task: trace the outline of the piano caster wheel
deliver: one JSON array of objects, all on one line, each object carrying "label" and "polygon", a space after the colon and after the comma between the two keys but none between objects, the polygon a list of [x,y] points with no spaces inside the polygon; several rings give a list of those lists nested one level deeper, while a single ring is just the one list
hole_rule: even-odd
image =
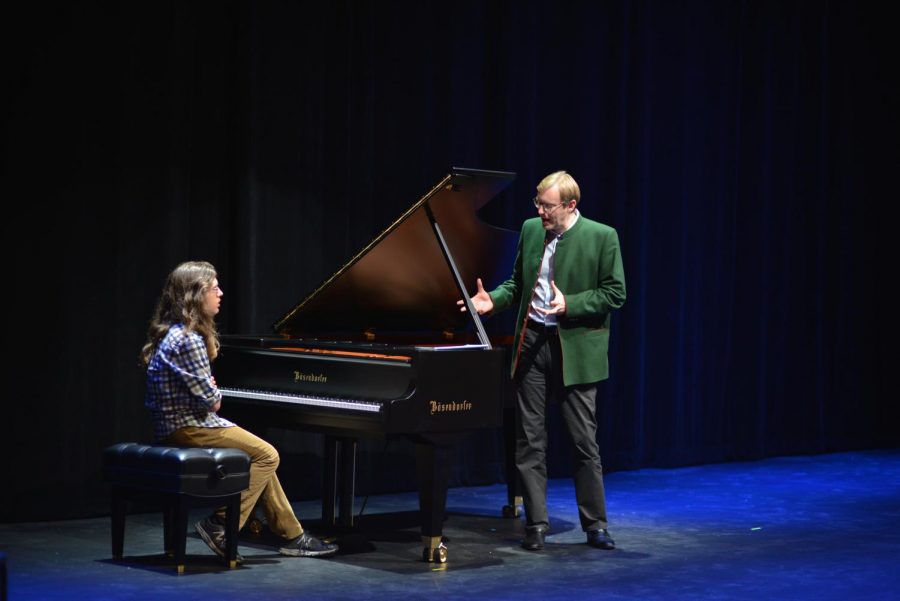
[{"label": "piano caster wheel", "polygon": [[512,505],[504,505],[502,509],[502,518],[517,518],[521,516],[521,512],[518,506]]},{"label": "piano caster wheel", "polygon": [[448,548],[442,543],[436,548],[427,547],[423,549],[422,557],[423,561],[431,563],[440,563],[442,564],[447,562],[448,554]]}]

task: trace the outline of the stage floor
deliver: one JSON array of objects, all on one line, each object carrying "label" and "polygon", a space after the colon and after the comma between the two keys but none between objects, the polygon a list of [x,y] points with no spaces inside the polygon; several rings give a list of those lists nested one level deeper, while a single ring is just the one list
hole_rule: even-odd
[{"label": "stage floor", "polygon": [[[0,553],[6,553],[9,601],[64,599],[118,600],[375,599],[515,599],[522,601],[553,599],[839,599],[868,600],[900,599],[900,449],[781,458],[663,470],[651,469],[608,474],[605,479],[611,532],[619,548],[605,552],[586,546],[578,521],[571,481],[551,480],[549,499],[552,528],[543,552],[529,552],[520,548],[524,520],[500,517],[507,493],[504,485],[451,489],[445,531],[450,556],[446,565],[420,562],[421,546],[415,525],[416,495],[411,493],[368,497],[357,532],[339,535],[342,553],[327,559],[287,558],[259,540],[243,536],[240,549],[246,563],[228,571],[192,531],[188,538],[186,573],[178,576],[162,554],[161,514],[131,514],[126,522],[125,559],[111,561],[109,518],[40,523],[0,524]],[[307,530],[322,533],[317,502],[294,504]]]}]

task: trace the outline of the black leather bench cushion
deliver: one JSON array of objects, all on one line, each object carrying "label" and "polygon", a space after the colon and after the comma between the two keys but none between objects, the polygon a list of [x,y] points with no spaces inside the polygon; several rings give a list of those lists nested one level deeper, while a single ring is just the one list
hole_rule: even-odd
[{"label": "black leather bench cushion", "polygon": [[249,487],[249,456],[242,450],[231,448],[184,448],[147,445],[136,443],[120,443],[109,447],[103,452],[103,475],[105,480],[117,486],[125,486],[162,492],[200,496],[221,496],[243,491]]}]

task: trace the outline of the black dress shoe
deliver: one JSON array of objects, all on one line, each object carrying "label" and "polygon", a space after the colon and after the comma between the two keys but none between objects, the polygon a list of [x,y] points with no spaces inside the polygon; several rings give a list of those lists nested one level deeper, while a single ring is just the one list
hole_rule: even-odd
[{"label": "black dress shoe", "polygon": [[593,547],[606,550],[611,550],[615,549],[615,543],[606,529],[599,529],[587,531],[587,544]]},{"label": "black dress shoe", "polygon": [[546,528],[538,526],[539,527],[526,527],[526,534],[521,546],[526,550],[535,551],[543,549],[544,545],[544,540]]}]

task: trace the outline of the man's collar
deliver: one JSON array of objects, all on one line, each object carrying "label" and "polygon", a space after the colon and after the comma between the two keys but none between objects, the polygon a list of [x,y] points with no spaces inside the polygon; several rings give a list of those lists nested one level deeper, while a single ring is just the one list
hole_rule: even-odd
[{"label": "man's collar", "polygon": [[574,215],[574,218],[566,229],[562,232],[558,232],[554,230],[549,230],[551,234],[557,236],[555,237],[561,238],[565,233],[573,228],[577,222],[580,216],[578,209],[576,207]]}]

